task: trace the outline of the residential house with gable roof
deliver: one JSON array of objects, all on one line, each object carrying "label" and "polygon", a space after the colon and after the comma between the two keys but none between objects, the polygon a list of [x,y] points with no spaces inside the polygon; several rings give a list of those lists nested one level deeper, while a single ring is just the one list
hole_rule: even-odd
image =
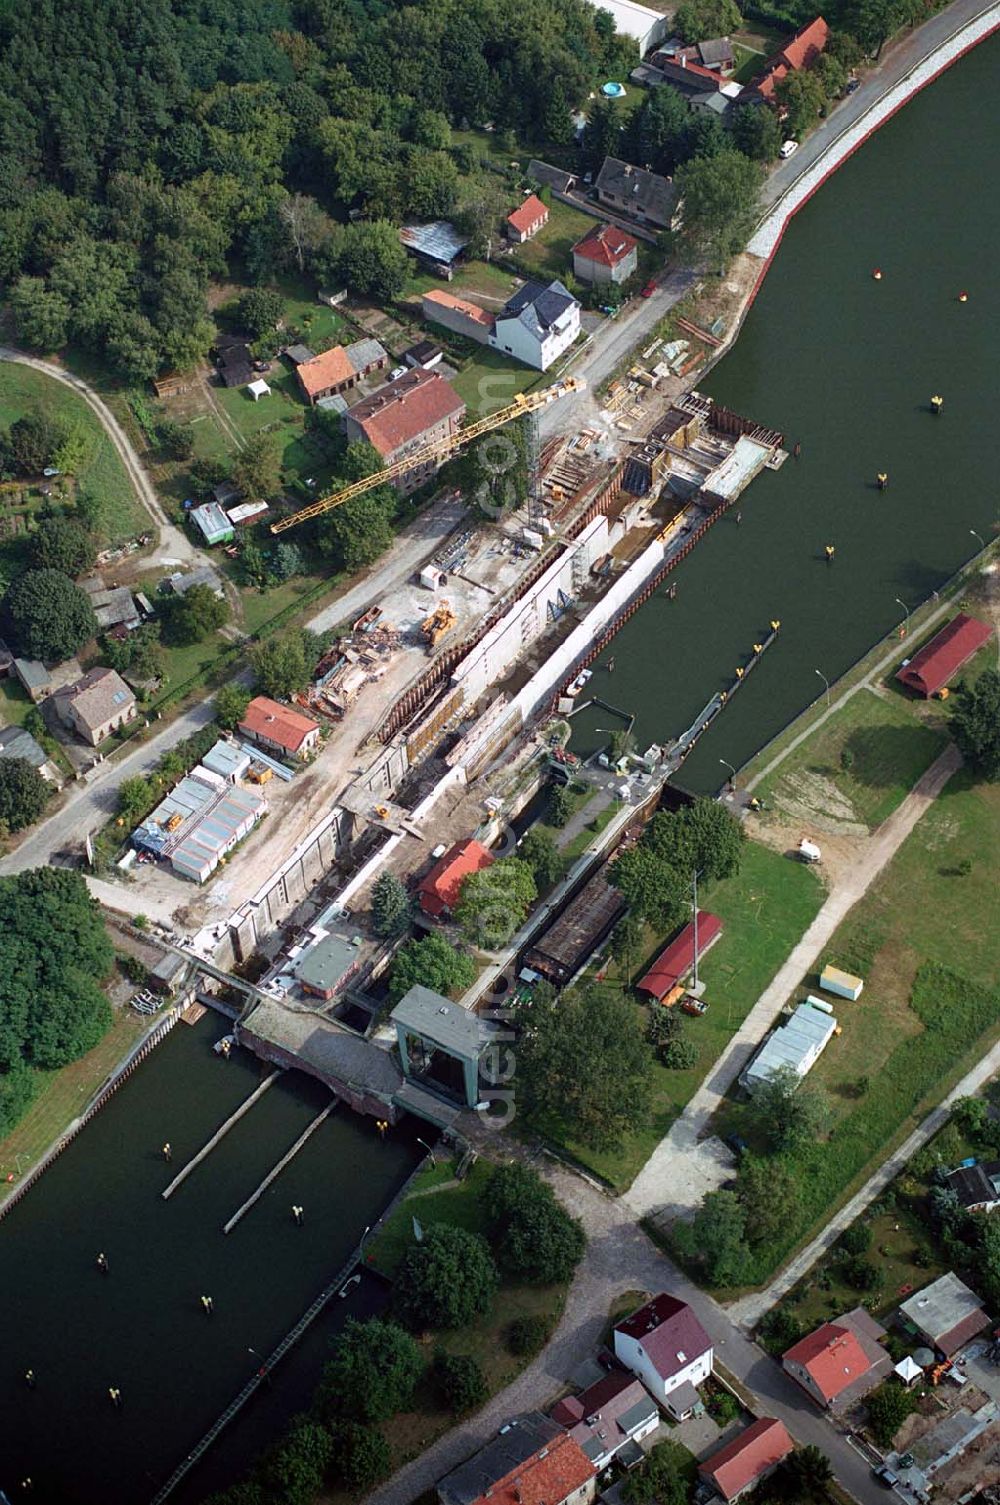
[{"label": "residential house with gable roof", "polygon": [[[407,454],[451,437],[459,428],[466,411],[465,403],[441,373],[421,368],[413,368],[360,402],[341,416],[341,423],[349,442],[359,441],[371,443],[387,467],[405,459]],[[393,484],[404,493],[414,490],[435,472],[442,460],[432,457],[423,460],[394,480]]]},{"label": "residential house with gable roof", "polygon": [[596,1493],[596,1469],[579,1445],[554,1421],[535,1411],[506,1422],[495,1438],[438,1483],[438,1498],[442,1505],[588,1505]]},{"label": "residential house with gable roof", "polygon": [[573,273],[579,280],[597,284],[621,284],[636,272],[638,261],[638,244],[634,237],[615,225],[600,225],[593,229],[573,247]]},{"label": "residential house with gable roof", "polygon": [[528,366],[544,371],[574,343],[580,331],[580,305],[560,280],[554,280],[548,284],[532,281],[525,283],[512,297],[497,315],[490,343],[497,350],[513,356]]},{"label": "residential house with gable roof", "polygon": [[782,1356],[783,1368],[821,1408],[837,1411],[853,1403],[880,1383],[892,1369],[892,1358],[879,1341],[886,1331],[862,1308],[856,1308],[833,1321],[825,1323],[788,1349]]},{"label": "residential house with gable roof", "polygon": [[742,98],[751,101],[755,98],[776,106],[778,85],[793,72],[811,67],[827,46],[830,33],[829,26],[821,16],[817,16],[814,20],[801,28],[782,49],[768,60],[763,70],[744,90]]},{"label": "residential house with gable roof", "polygon": [[682,1420],[693,1413],[700,1403],[696,1388],[712,1374],[714,1354],[712,1341],[691,1307],[673,1296],[662,1292],[614,1327],[614,1351],[617,1358],[639,1377],[656,1400],[662,1403],[676,1420]]},{"label": "residential house with gable roof", "polygon": [[632,1375],[614,1370],[575,1396],[564,1397],[553,1408],[550,1414],[580,1446],[599,1472],[617,1455],[626,1463],[639,1461],[643,1454],[638,1443],[654,1432],[661,1422],[658,1406],[640,1381]]},{"label": "residential house with gable roof", "polygon": [[[674,222],[678,195],[671,179],[612,157],[606,157],[594,184],[599,202],[633,219],[639,224],[652,227],[658,230],[671,228]],[[709,74],[711,80],[716,76]]]},{"label": "residential house with gable roof", "polygon": [[738,1499],[772,1472],[793,1450],[793,1443],[783,1423],[775,1418],[763,1417],[754,1422],[726,1445],[702,1461],[698,1469],[699,1478],[711,1487],[727,1504]]},{"label": "residential house with gable roof", "polygon": [[60,715],[89,745],[96,746],[112,733],[129,723],[136,716],[136,701],[133,692],[117,672],[109,668],[94,668],[64,690],[57,692],[56,703]]},{"label": "residential house with gable roof", "polygon": [[534,194],[529,194],[516,209],[509,214],[506,220],[506,232],[509,239],[516,243],[522,243],[533,237],[548,221],[549,211],[546,205]]}]

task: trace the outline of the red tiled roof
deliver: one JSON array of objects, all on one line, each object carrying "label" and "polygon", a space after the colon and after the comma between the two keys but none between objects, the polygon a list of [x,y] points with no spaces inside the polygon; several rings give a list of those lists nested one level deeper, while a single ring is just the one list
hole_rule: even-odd
[{"label": "red tiled roof", "polygon": [[551,1410],[552,1419],[567,1427],[572,1427],[583,1418],[604,1412],[605,1408],[624,1391],[631,1389],[638,1383],[632,1374],[617,1370],[608,1374],[577,1395],[563,1398]]},{"label": "red tiled roof", "polygon": [[699,63],[687,59],[683,53],[674,58],[664,53],[659,53],[651,58],[651,62],[671,80],[682,81],[686,75],[691,75],[705,83],[705,93],[712,89],[720,89],[722,81],[717,71],[708,68]]},{"label": "red tiled roof", "polygon": [[362,429],[367,439],[385,459],[402,447],[420,440],[431,428],[448,419],[458,420],[465,414],[465,404],[443,376],[436,372],[419,368],[410,371],[352,408],[349,415]]},{"label": "red tiled roof", "polygon": [[823,18],[819,16],[798,31],[786,47],[782,48],[781,56],[791,69],[800,69],[809,67],[826,47],[829,36],[829,27]]},{"label": "red tiled roof", "polygon": [[451,309],[488,329],[492,329],[495,321],[493,314],[472,302],[439,289],[433,289],[423,295],[423,303],[437,304],[442,307]]},{"label": "red tiled roof", "polygon": [[299,380],[307,394],[312,397],[330,388],[354,380],[357,374],[343,346],[337,345],[298,366],[296,372]]},{"label": "red tiled roof", "polygon": [[784,1360],[799,1364],[806,1370],[828,1404],[873,1367],[853,1330],[835,1323],[826,1323],[791,1347],[783,1356]]},{"label": "red tiled roof", "polygon": [[539,221],[543,222],[547,220],[549,211],[544,203],[536,195],[531,194],[523,201],[521,205],[507,216],[507,223],[522,234],[531,230]]},{"label": "red tiled roof", "polygon": [[438,917],[446,910],[453,909],[458,900],[461,885],[465,877],[490,865],[494,860],[493,854],[479,843],[472,839],[456,844],[442,856],[422,881],[417,890],[420,904],[425,913]]},{"label": "red tiled roof", "polygon": [[931,697],[947,683],[954,675],[991,637],[992,629],[982,621],[961,613],[940,630],[931,641],[912,658],[906,666],[897,671],[896,678],[909,688],[926,697]]},{"label": "red tiled roof", "polygon": [[615,1330],[639,1342],[660,1376],[665,1380],[679,1373],[713,1347],[711,1340],[690,1306],[670,1295],[662,1293],[615,1326]]},{"label": "red tiled roof", "polygon": [[593,230],[573,247],[573,254],[578,255],[587,260],[610,267],[616,266],[636,249],[638,242],[630,235],[616,226],[602,225]]},{"label": "red tiled roof", "polygon": [[297,752],[310,732],[318,730],[318,723],[292,709],[266,697],[260,696],[251,701],[244,716],[239,724],[241,730],[251,735],[259,735],[291,752]]},{"label": "red tiled roof", "polygon": [[713,1484],[725,1501],[732,1500],[791,1453],[793,1449],[793,1443],[783,1423],[773,1418],[761,1418],[746,1429],[730,1443],[704,1460],[699,1466],[699,1473]]},{"label": "red tiled roof", "polygon": [[595,1468],[577,1442],[566,1434],[557,1437],[544,1449],[496,1483],[486,1495],[481,1496],[471,1505],[484,1505],[488,1498],[489,1505],[559,1505],[595,1476]]},{"label": "red tiled roof", "polygon": [[[694,927],[692,922],[662,951],[648,971],[636,985],[638,989],[649,993],[661,1000],[674,988],[693,966],[694,956]],[[723,928],[722,921],[714,914],[698,910],[698,948],[700,957],[719,936]]]}]

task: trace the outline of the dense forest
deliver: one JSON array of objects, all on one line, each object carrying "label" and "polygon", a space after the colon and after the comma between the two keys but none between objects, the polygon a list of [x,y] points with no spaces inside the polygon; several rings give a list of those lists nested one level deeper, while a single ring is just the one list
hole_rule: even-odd
[{"label": "dense forest", "polygon": [[205,288],[237,256],[252,279],[264,280],[286,265],[343,277],[377,291],[379,270],[399,248],[388,227],[409,215],[427,218],[459,208],[459,153],[450,150],[452,126],[492,124],[526,139],[569,139],[569,106],[633,59],[633,46],[616,37],[610,16],[574,0],[320,0],[79,0],[70,23],[58,0],[11,0],[0,17],[0,280],[26,343],[51,350],[69,341],[97,352],[126,378],[143,379],[164,367],[188,365],[206,350]]}]

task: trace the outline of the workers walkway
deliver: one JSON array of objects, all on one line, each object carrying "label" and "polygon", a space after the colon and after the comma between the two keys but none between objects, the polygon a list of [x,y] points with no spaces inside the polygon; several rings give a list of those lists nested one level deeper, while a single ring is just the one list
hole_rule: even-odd
[{"label": "workers walkway", "polygon": [[670,1219],[692,1212],[708,1191],[716,1189],[731,1171],[731,1160],[720,1152],[718,1143],[703,1143],[712,1118],[730,1087],[798,984],[814,964],[851,908],[861,899],[898,850],[916,824],[961,765],[961,754],[951,744],[925,773],[908,796],[872,838],[864,853],[826,900],[815,919],[742,1024],[706,1079],[655,1150],[624,1198],[637,1216]]},{"label": "workers walkway", "polygon": [[291,1147],[266,1176],[254,1192],[237,1210],[222,1228],[223,1233],[228,1235],[244,1216],[257,1202],[305,1144],[312,1135],[338,1106],[339,1099],[333,1098],[311,1122]]}]

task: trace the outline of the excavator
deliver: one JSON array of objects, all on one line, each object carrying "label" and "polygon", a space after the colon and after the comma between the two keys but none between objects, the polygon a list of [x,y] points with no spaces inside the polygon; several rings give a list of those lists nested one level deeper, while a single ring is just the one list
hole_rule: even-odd
[{"label": "excavator", "polygon": [[271,533],[278,534],[311,519],[325,514],[375,487],[392,481],[430,462],[441,464],[479,437],[493,431],[518,418],[535,413],[562,397],[584,390],[587,384],[582,378],[570,376],[540,391],[519,394],[512,403],[442,439],[421,447],[372,475],[326,496],[271,525]]},{"label": "excavator", "polygon": [[421,624],[421,632],[427,644],[428,652],[433,652],[440,642],[454,627],[457,621],[456,613],[448,600],[441,600]]}]

